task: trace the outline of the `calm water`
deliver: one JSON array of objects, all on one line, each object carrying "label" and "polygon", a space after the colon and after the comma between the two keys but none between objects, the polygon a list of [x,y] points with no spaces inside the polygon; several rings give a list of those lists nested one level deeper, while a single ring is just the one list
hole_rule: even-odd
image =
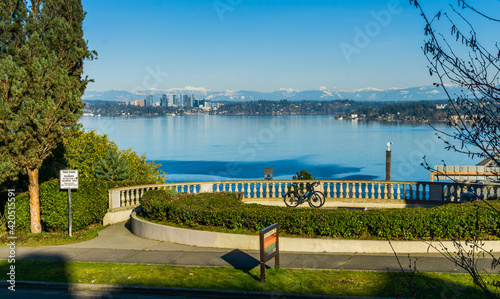
[{"label": "calm water", "polygon": [[145,153],[149,160],[153,160],[163,165],[162,169],[168,173],[168,181],[174,182],[241,179],[263,179],[264,168],[269,167],[274,168],[274,179],[291,179],[296,172],[305,169],[318,179],[363,179],[372,180],[385,178],[385,154],[387,142],[392,142],[392,180],[429,180],[429,172],[420,165],[425,155],[430,165],[441,164],[443,159],[449,165],[474,165],[479,161],[472,161],[465,156],[445,150],[442,142],[435,135],[435,131],[427,124],[394,124],[375,122],[347,121],[334,120],[327,116],[293,116],[271,117],[231,116],[183,116],[179,117],[147,118],[113,118],[83,117],[81,122],[86,130],[95,130],[101,134],[107,134],[122,150],[131,148],[139,154]]}]

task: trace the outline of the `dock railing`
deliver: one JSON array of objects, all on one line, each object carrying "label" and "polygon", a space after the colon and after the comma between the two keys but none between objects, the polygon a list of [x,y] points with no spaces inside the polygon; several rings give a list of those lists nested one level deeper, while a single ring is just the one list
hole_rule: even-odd
[{"label": "dock railing", "polygon": [[[394,200],[400,200],[420,202],[446,203],[459,202],[461,194],[473,190],[478,195],[482,195],[485,199],[493,197],[497,199],[500,195],[500,185],[487,185],[434,182],[388,181],[365,181],[343,180],[319,180],[321,185],[315,188],[324,193],[327,201],[333,201],[338,199],[355,201],[370,200],[376,200],[380,202]],[[286,180],[247,180],[243,181],[221,181],[205,182],[171,183],[152,185],[143,185],[109,189],[109,212],[134,208],[140,205],[139,201],[147,190],[169,189],[192,194],[208,192],[237,192],[242,194],[244,200],[281,200],[283,196],[289,189],[291,184],[299,181]],[[306,183],[315,181],[300,181]]]}]

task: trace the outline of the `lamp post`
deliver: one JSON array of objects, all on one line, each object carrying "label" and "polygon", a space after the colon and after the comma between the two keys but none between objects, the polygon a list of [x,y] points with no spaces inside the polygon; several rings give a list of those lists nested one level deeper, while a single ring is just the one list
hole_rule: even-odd
[{"label": "lamp post", "polygon": [[391,179],[391,150],[390,148],[392,144],[392,142],[388,142],[387,144],[386,159],[386,181],[390,181]]}]

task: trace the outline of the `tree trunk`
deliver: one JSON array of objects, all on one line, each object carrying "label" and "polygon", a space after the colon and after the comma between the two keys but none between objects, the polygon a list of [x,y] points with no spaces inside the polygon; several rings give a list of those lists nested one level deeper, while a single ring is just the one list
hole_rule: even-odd
[{"label": "tree trunk", "polygon": [[41,233],[40,205],[39,196],[39,168],[33,169],[28,169],[29,183],[28,189],[29,195],[30,201],[29,199],[30,211],[30,228],[32,233]]}]

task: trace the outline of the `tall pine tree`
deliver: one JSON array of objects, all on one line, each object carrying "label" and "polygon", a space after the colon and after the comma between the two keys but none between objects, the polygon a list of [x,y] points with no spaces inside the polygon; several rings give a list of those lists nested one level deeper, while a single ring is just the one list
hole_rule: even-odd
[{"label": "tall pine tree", "polygon": [[0,4],[0,172],[0,181],[9,178],[20,171],[28,174],[29,184],[31,231],[36,234],[41,231],[38,173],[43,161],[63,138],[73,133],[82,114],[83,105],[81,97],[90,79],[82,77],[84,60],[92,60],[97,54],[89,50],[83,36],[82,24],[85,14],[80,0],[3,0]]}]

